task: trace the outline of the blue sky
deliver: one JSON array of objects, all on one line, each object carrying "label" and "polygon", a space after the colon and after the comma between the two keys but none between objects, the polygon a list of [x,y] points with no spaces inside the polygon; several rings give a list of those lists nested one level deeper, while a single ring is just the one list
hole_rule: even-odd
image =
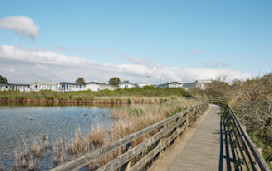
[{"label": "blue sky", "polygon": [[[74,81],[77,77],[82,76],[88,81],[106,82],[111,76],[119,76],[122,80],[127,79],[133,82],[146,82],[145,76],[151,76],[151,82],[155,84],[161,79],[165,81],[191,81],[197,79],[213,79],[221,75],[228,75],[230,79],[238,78],[245,79],[251,75],[255,76],[272,71],[272,1],[217,1],[213,0],[171,1],[149,0],[123,1],[16,1],[1,2],[0,11],[0,20],[10,16],[24,16],[30,18],[38,28],[38,34],[31,38],[24,33],[15,33],[13,29],[7,29],[4,24],[0,30],[0,42],[1,48],[12,47],[16,49],[10,54],[0,53],[0,68],[0,73],[13,82],[54,81]],[[43,55],[42,60],[56,59],[58,55],[63,55],[63,60],[70,60],[71,56],[84,63],[89,63],[90,69],[86,64],[84,72],[78,63],[69,68],[59,65],[49,66],[48,62],[35,61],[41,53],[47,54],[52,52],[53,57],[47,58]],[[29,53],[35,51],[33,58],[19,56],[15,58],[18,48],[22,53],[26,51]],[[53,70],[57,73],[63,71],[72,73],[55,76],[48,73]],[[44,70],[38,74],[39,68]],[[21,25],[17,27],[29,27]],[[31,65],[25,65],[31,61]],[[104,72],[105,67],[109,69]]]}]

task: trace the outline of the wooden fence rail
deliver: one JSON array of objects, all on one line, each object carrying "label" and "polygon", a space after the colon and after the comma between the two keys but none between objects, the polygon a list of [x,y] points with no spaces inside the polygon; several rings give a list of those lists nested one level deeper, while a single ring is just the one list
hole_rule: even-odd
[{"label": "wooden fence rail", "polygon": [[237,165],[243,166],[246,170],[253,170],[270,171],[270,169],[260,153],[258,151],[256,147],[249,136],[234,112],[228,104],[223,100],[211,99],[213,100],[208,100],[211,102],[210,103],[219,105],[222,107],[224,116],[222,117],[225,117],[227,121],[229,129],[231,130],[230,134],[233,139],[234,145],[236,150],[236,154],[241,160],[242,161],[237,161]]},{"label": "wooden fence rail", "polygon": [[[76,159],[71,161],[52,169],[52,171],[78,170],[86,166],[91,163],[94,163],[114,151],[125,147],[125,151],[120,155],[97,169],[97,170],[101,171],[108,170],[136,170],[134,171],[142,170],[146,170],[156,158],[172,144],[173,144],[178,137],[181,136],[191,122],[195,120],[207,109],[209,102],[207,101],[198,105],[185,110],[185,111],[176,114],[166,119],[141,130],[121,139],[118,140],[104,147],[98,149]],[[145,137],[145,140],[139,144],[133,147],[132,145],[134,141],[141,137]]]}]

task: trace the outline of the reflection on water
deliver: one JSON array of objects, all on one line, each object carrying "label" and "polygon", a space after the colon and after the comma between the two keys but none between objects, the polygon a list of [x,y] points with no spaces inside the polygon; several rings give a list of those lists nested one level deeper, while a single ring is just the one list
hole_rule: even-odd
[{"label": "reflection on water", "polygon": [[42,138],[40,137],[44,134],[49,136],[49,141],[52,142],[56,141],[58,138],[63,137],[68,139],[73,137],[76,130],[80,126],[83,135],[91,131],[92,127],[99,123],[99,124],[103,124],[107,127],[111,125],[111,120],[110,107],[78,106],[50,106],[37,106],[33,107],[22,105],[2,105],[0,108],[0,159],[5,160],[5,166],[10,168],[15,149],[23,145],[25,140],[26,143]]}]

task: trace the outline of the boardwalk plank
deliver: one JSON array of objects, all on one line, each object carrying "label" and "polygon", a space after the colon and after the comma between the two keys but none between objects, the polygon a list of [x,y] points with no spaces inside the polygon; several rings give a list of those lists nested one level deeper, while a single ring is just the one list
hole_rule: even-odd
[{"label": "boardwalk plank", "polygon": [[[210,109],[201,122],[198,124],[196,129],[190,139],[179,153],[175,152],[175,154],[171,154],[179,148],[181,141],[177,144],[175,146],[172,151],[171,151],[159,162],[154,166],[153,171],[165,171],[163,170],[173,171],[180,170],[178,171],[187,170],[185,171],[193,170],[191,171],[198,170],[217,170],[215,171],[221,170],[227,170],[227,166],[226,161],[225,154],[221,154],[222,156],[222,160],[220,164],[220,153],[225,153],[223,148],[221,151],[222,146],[224,148],[225,145],[221,145],[223,139],[224,142],[224,136],[222,140],[220,134],[221,133],[220,124],[220,118],[221,120],[220,114],[221,110],[219,106],[214,105],[210,105]],[[172,155],[176,156],[174,160],[168,160],[167,158]]]}]

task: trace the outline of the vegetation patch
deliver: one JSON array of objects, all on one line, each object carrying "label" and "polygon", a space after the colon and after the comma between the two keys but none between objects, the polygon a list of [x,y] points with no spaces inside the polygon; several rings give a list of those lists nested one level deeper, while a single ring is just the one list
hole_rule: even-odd
[{"label": "vegetation patch", "polygon": [[120,104],[143,103],[160,103],[160,100],[155,100],[152,102],[145,97],[153,97],[156,99],[160,97],[169,97],[173,96],[180,97],[191,97],[184,89],[180,88],[167,88],[163,89],[151,86],[147,86],[143,88],[119,89],[113,91],[109,90],[103,90],[96,92],[92,92],[89,90],[85,91],[71,92],[54,92],[50,90],[44,90],[37,92],[30,92],[8,91],[2,91],[0,95],[0,102],[8,102],[29,103],[33,102],[48,103],[57,103],[55,104],[62,103],[103,103]]}]

